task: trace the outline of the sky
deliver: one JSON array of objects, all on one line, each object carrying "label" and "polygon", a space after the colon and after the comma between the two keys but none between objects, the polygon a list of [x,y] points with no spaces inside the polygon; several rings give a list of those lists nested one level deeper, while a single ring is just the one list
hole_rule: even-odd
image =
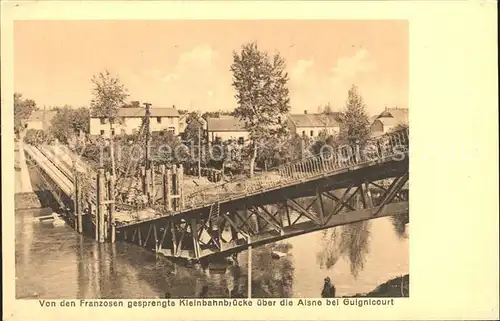
[{"label": "sky", "polygon": [[26,98],[34,99],[38,106],[88,106],[92,98],[92,76],[107,69],[121,81],[130,93],[129,99],[152,103],[153,108],[175,106],[180,109],[209,111],[234,109],[236,105],[230,69],[233,51],[238,51],[245,42],[256,41],[260,49],[272,54],[278,52],[287,62],[291,109],[293,113],[317,112],[320,105],[330,104],[335,111],[344,108],[348,90],[353,84],[357,85],[370,115],[380,112],[385,106],[408,108],[409,56],[408,23],[403,21],[297,20],[168,20],[74,21],[16,21],[14,27],[14,89]]}]

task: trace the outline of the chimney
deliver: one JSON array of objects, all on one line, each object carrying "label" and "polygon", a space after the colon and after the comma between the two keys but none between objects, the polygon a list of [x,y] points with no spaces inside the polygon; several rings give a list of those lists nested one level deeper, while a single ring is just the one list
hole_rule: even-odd
[{"label": "chimney", "polygon": [[173,107],[172,108],[176,109],[174,108],[176,108],[175,104],[171,106]]},{"label": "chimney", "polygon": [[307,114],[308,113],[307,110],[304,110],[304,114]]}]

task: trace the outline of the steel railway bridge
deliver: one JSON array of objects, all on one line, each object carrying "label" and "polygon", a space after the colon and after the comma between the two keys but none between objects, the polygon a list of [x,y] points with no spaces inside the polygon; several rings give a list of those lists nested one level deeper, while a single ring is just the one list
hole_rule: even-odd
[{"label": "steel railway bridge", "polygon": [[[170,257],[200,260],[216,256],[227,256],[253,246],[262,245],[302,234],[371,219],[408,213],[409,145],[408,128],[370,140],[361,147],[357,145],[344,146],[321,156],[312,156],[296,162],[285,164],[251,178],[215,184],[183,195],[172,205],[165,197],[169,189],[165,183],[165,169],[161,169],[163,182],[160,186],[163,199],[151,203],[151,215],[141,215],[141,211],[128,204],[120,204],[115,198],[114,186],[108,194],[99,196],[99,186],[103,183],[99,173],[84,163],[66,147],[60,145],[56,154],[53,146],[37,147],[26,145],[25,151],[29,159],[34,163],[53,185],[62,203],[75,202],[80,205],[67,205],[68,215],[72,221],[77,221],[77,212],[82,212],[96,230],[99,223],[98,212],[107,213],[102,220],[106,219],[105,230],[113,230],[113,239],[130,242]],[[77,175],[86,175],[85,180],[91,188],[87,192],[86,201],[82,202],[75,183]],[[110,211],[101,210],[113,203]]]}]

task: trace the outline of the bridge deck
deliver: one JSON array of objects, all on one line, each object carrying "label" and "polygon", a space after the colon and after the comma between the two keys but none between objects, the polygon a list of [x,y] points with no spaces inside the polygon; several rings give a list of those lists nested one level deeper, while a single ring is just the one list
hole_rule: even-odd
[{"label": "bridge deck", "polygon": [[[163,204],[139,211],[136,206],[115,203],[114,219],[116,224],[105,227],[105,231],[116,225],[117,237],[170,256],[200,259],[204,257],[241,250],[252,244],[259,245],[314,231],[389,215],[408,214],[408,197],[400,193],[408,179],[408,156],[409,146],[408,131],[404,130],[380,137],[365,144],[361,153],[359,146],[344,146],[330,153],[329,157],[313,156],[292,163],[288,163],[250,178],[215,184],[186,194],[177,211],[168,211]],[[74,194],[75,170],[86,173],[87,193],[96,206],[97,173],[64,146],[45,146],[37,147],[25,145],[26,152],[64,193],[70,197]],[[88,206],[97,236],[97,228],[102,231],[103,221],[110,213],[102,215],[96,224],[95,206]],[[372,198],[368,183],[384,191],[376,198]],[[380,186],[380,180],[391,179],[390,186]],[[104,197],[102,205],[109,204]],[[105,241],[99,233],[100,242]],[[356,204],[351,202],[356,195]]]},{"label": "bridge deck", "polygon": [[303,189],[305,184],[315,182],[326,179],[331,180],[344,174],[348,174],[365,169],[377,169],[380,173],[380,179],[388,178],[386,171],[397,170],[397,163],[405,163],[403,167],[407,169],[408,155],[408,137],[406,131],[401,134],[396,133],[384,140],[380,138],[376,140],[378,144],[377,150],[366,151],[361,155],[354,157],[349,152],[334,154],[328,159],[314,156],[294,163],[283,165],[270,172],[262,174],[250,179],[244,179],[228,182],[213,185],[190,194],[186,198],[188,203],[182,210],[166,213],[162,207],[158,207],[158,212],[147,218],[136,217],[133,221],[125,223],[120,227],[128,227],[132,225],[146,223],[151,221],[173,216],[189,216],[204,211],[211,206],[218,203],[222,206],[229,203],[237,204],[240,200],[253,197],[262,197],[267,194],[279,194],[279,190],[289,190],[299,187]]},{"label": "bridge deck", "polygon": [[[212,185],[189,194],[186,198],[186,205],[180,210],[167,213],[162,206],[140,211],[126,205],[120,210],[115,213],[117,229],[120,229],[161,219],[166,217],[198,215],[199,212],[205,212],[214,204],[229,206],[247,198],[261,198],[267,195],[279,194],[283,190],[292,191],[298,187],[302,190],[306,186],[325,179],[335,182],[335,178],[368,168],[382,167],[387,164],[394,167],[395,157],[407,158],[408,148],[408,140],[407,131],[404,134],[378,138],[376,150],[352,157],[352,149],[333,153],[330,158],[312,157],[293,163],[282,165],[272,171],[258,175],[250,179],[244,179]],[[93,187],[95,192],[96,172],[65,146],[44,146],[39,148],[32,146],[26,145],[25,149],[28,154],[51,178],[70,197],[73,192],[73,165],[78,171],[88,173],[92,181],[89,185]],[[379,178],[386,178],[386,173]],[[95,194],[92,199],[95,205]]]},{"label": "bridge deck", "polygon": [[[278,194],[282,190],[299,188],[299,185],[311,184],[313,185],[318,181],[326,179],[333,179],[337,176],[366,168],[370,168],[376,165],[390,164],[394,163],[393,156],[372,161],[361,162],[350,166],[319,173],[301,173],[299,177],[284,177],[274,173],[260,177],[254,180],[247,180],[243,187],[237,182],[225,183],[227,191],[232,187],[240,187],[243,191],[234,190],[231,192],[219,192],[215,186],[208,190],[204,191],[203,202],[196,203],[196,198],[200,192],[196,192],[188,196],[189,201],[187,207],[179,211],[164,213],[163,209],[158,206],[158,211],[140,212],[135,213],[131,212],[132,217],[128,216],[126,221],[121,221],[117,227],[117,229],[129,227],[134,225],[147,223],[155,220],[159,220],[168,217],[177,216],[181,217],[195,215],[201,211],[205,211],[217,202],[223,207],[225,205],[238,204],[239,200],[250,198],[262,198],[263,196],[274,192]],[[245,191],[244,186],[249,186],[257,183],[260,188],[252,188]],[[339,181],[340,184],[347,186],[346,182]],[[300,192],[305,196],[304,191]],[[386,178],[385,174],[381,177]]]}]

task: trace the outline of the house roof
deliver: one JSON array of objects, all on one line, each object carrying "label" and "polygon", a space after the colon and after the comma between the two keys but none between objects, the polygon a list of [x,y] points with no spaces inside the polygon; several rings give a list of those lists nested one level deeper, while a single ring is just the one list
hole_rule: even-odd
[{"label": "house roof", "polygon": [[57,114],[57,110],[45,110],[47,111],[41,110],[35,110],[37,111],[33,111],[27,121],[30,122],[36,122],[40,121],[45,122],[50,122],[55,115]]},{"label": "house roof", "polygon": [[[119,108],[117,116],[124,118],[128,118],[145,117],[145,108],[137,107],[131,108]],[[175,108],[165,108],[157,107],[150,109],[151,117],[180,117],[178,110]],[[96,117],[95,115],[92,117]]]},{"label": "house roof", "polygon": [[338,117],[339,113],[333,113],[328,115],[322,114],[293,114],[289,115],[290,120],[294,123],[296,127],[300,128],[301,127],[339,127],[339,122]]},{"label": "house roof", "polygon": [[216,118],[208,118],[207,121],[207,130],[210,131],[246,131],[244,123],[238,119],[234,117],[228,116],[222,116],[224,117]]},{"label": "house roof", "polygon": [[385,126],[392,126],[400,124],[399,120],[395,118],[391,117],[383,117],[379,118],[375,121],[379,121]]},{"label": "house roof", "polygon": [[408,109],[406,108],[388,108],[382,112],[378,117],[378,119],[385,118],[393,118],[397,120],[399,124],[407,124],[408,122]]}]

